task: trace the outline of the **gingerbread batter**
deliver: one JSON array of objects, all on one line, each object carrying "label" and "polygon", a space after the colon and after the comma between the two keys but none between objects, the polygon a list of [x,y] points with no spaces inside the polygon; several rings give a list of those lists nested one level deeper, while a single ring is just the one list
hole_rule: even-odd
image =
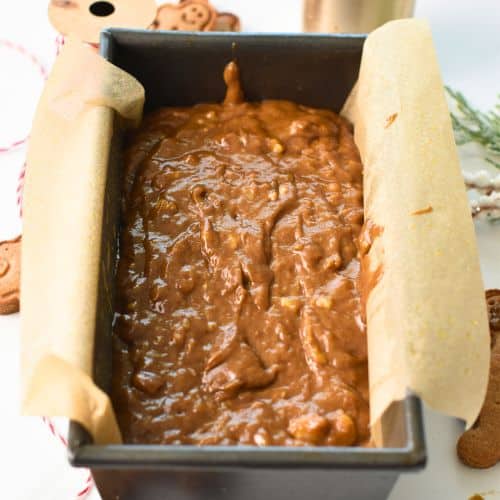
[{"label": "gingerbread batter", "polygon": [[126,443],[288,445],[363,445],[369,437],[366,328],[362,319],[359,286],[358,238],[363,220],[362,167],[349,124],[331,111],[314,109],[284,101],[243,102],[236,65],[230,63],[224,75],[229,88],[224,104],[200,104],[190,108],[166,108],[151,114],[130,141],[127,152],[115,323],[113,401]]}]

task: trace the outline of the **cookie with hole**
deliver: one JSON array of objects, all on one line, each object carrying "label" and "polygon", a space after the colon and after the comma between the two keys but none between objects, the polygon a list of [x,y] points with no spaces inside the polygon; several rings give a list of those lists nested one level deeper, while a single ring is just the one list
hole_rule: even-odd
[{"label": "cookie with hole", "polygon": [[100,33],[103,29],[112,27],[133,28],[148,28],[154,21],[157,7],[155,0],[112,0],[106,1],[84,0],[51,0],[48,9],[49,20],[55,29],[64,36],[72,36],[84,42],[95,45],[99,43]]}]

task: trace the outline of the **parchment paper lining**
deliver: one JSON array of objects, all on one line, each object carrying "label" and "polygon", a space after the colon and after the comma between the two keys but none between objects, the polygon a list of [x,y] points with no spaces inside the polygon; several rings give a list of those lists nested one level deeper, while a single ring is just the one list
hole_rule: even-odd
[{"label": "parchment paper lining", "polygon": [[65,416],[79,422],[87,428],[97,443],[118,443],[121,439],[109,398],[93,384],[91,380],[101,234],[104,193],[114,110],[120,115],[124,124],[135,125],[140,121],[145,93],[141,85],[130,76],[107,62],[79,42],[70,39],[59,55],[39,103],[33,126],[28,155],[24,202],[21,299],[22,358],[21,363],[23,386],[22,412],[29,415]]},{"label": "parchment paper lining", "polygon": [[364,165],[365,220],[383,229],[375,240],[368,254],[371,270],[382,269],[381,276],[369,296],[367,303],[371,421],[375,422],[393,400],[401,400],[409,389],[420,395],[427,404],[439,411],[464,419],[469,427],[475,421],[484,399],[488,379],[489,341],[488,320],[475,236],[439,69],[430,31],[426,22],[419,20],[402,20],[389,23],[371,34],[365,43],[358,82],[342,113],[355,125],[355,137]]}]

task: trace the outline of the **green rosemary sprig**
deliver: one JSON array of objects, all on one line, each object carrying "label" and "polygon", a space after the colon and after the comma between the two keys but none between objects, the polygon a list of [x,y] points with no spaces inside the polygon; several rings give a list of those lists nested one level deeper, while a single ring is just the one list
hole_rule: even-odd
[{"label": "green rosemary sprig", "polygon": [[485,150],[485,160],[500,170],[500,94],[499,101],[493,109],[485,113],[473,108],[461,93],[450,88],[446,87],[448,93],[455,103],[457,111],[456,113],[452,112],[451,115],[456,141],[458,145],[474,142],[483,146]]}]

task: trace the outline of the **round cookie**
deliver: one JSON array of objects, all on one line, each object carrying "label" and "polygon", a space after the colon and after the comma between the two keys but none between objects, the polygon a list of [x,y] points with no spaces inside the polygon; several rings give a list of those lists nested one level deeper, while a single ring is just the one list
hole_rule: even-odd
[{"label": "round cookie", "polygon": [[156,13],[156,0],[112,0],[106,1],[84,0],[51,0],[48,10],[49,18],[51,23],[57,31],[64,35],[71,35],[85,42],[95,44],[99,43],[100,31],[106,28],[111,27],[148,28],[154,20]]},{"label": "round cookie", "polygon": [[153,29],[158,30],[200,31],[210,31],[213,27],[216,20],[217,14],[214,8],[207,2],[203,0],[187,0],[179,4],[171,4],[167,3],[158,7],[156,18],[152,26]]},{"label": "round cookie", "polygon": [[13,240],[0,242],[0,315],[5,315],[14,313],[19,311],[20,287],[20,266],[21,236]]}]

